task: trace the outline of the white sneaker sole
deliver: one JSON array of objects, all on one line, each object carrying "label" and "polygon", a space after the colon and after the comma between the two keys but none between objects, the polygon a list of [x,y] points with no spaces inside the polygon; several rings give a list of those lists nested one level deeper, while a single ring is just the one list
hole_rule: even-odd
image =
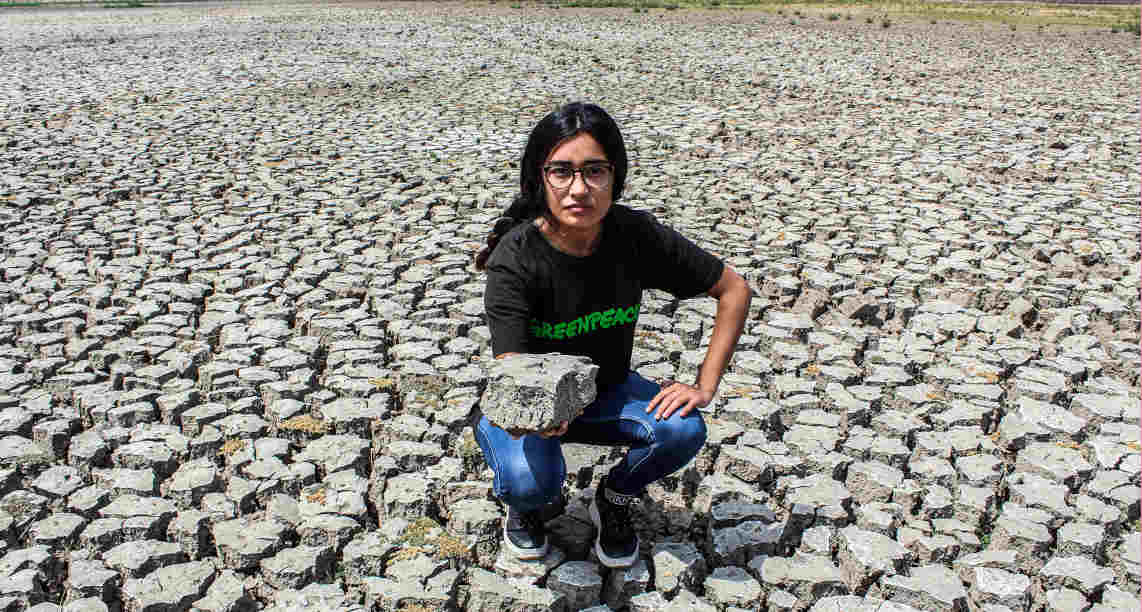
[{"label": "white sneaker sole", "polygon": [[601,518],[597,508],[597,504],[592,500],[589,507],[590,517],[596,528],[596,535],[594,549],[598,558],[603,565],[609,568],[624,568],[632,566],[638,558],[640,543],[636,538],[636,545],[633,551],[629,556],[623,557],[612,557],[607,555],[603,550],[601,543]]},{"label": "white sneaker sole", "polygon": [[505,527],[502,531],[503,538],[503,542],[509,552],[519,560],[535,560],[544,558],[549,551],[550,539],[546,540],[543,547],[538,549],[526,549],[515,546],[508,537]]}]

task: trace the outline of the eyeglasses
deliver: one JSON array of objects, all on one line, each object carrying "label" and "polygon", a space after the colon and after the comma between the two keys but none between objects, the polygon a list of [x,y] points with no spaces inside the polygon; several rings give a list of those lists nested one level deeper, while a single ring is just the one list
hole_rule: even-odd
[{"label": "eyeglasses", "polygon": [[569,188],[573,183],[576,173],[581,174],[584,182],[590,188],[600,189],[609,185],[611,179],[612,163],[591,163],[579,169],[564,165],[549,165],[543,167],[545,177],[552,188],[560,190]]}]

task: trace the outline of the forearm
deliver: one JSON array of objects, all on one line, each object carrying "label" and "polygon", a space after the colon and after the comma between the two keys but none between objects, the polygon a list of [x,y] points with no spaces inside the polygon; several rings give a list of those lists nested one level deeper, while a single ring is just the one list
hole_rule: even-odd
[{"label": "forearm", "polygon": [[712,336],[695,384],[700,389],[714,393],[717,389],[723,374],[731,359],[739,339],[743,332],[746,318],[748,314],[751,297],[751,292],[747,283],[743,280],[733,284],[719,296]]}]

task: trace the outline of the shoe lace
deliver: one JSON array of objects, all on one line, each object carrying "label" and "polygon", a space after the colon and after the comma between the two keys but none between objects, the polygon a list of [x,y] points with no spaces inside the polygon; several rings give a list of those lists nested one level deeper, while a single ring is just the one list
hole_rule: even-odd
[{"label": "shoe lace", "polygon": [[543,523],[539,512],[529,512],[527,513],[521,513],[518,517],[520,525],[530,534],[535,534],[543,529]]},{"label": "shoe lace", "polygon": [[623,505],[608,503],[604,512],[604,519],[606,523],[607,531],[613,534],[614,540],[625,540],[630,538],[634,532],[631,510],[632,510],[633,502],[627,505]]}]

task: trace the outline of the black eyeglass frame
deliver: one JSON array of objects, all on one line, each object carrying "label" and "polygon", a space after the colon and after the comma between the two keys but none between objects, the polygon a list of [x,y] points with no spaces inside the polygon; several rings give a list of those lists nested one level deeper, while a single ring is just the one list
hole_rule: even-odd
[{"label": "black eyeglass frame", "polygon": [[[569,189],[574,183],[576,174],[582,178],[584,185],[590,189],[602,189],[608,185],[592,185],[588,180],[585,171],[589,168],[593,168],[606,167],[609,173],[607,184],[613,180],[614,166],[614,162],[590,162],[579,168],[575,168],[567,165],[549,164],[541,167],[544,178],[552,189],[562,190]],[[572,174],[569,182],[564,186],[560,187],[553,184],[549,176],[549,172],[554,169],[565,170],[569,170]]]}]

